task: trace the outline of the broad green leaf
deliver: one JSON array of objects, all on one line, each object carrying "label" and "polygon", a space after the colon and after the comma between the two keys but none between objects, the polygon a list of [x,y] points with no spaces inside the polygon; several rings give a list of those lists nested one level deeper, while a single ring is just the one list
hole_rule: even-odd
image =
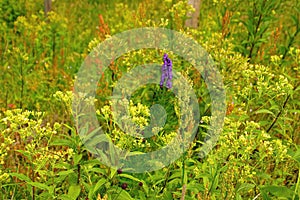
[{"label": "broad green leaf", "polygon": [[255,185],[254,184],[244,183],[240,185],[237,191],[238,193],[241,192],[247,192],[255,187]]},{"label": "broad green leaf", "polygon": [[204,184],[201,184],[195,181],[196,182],[192,182],[188,183],[186,188],[188,191],[192,191],[196,193],[200,192],[204,192],[205,190],[204,186],[202,185]]},{"label": "broad green leaf", "polygon": [[[108,140],[106,135],[104,134],[97,133],[99,134],[94,137],[92,138],[91,139],[92,135],[90,138],[88,137],[91,135],[90,133],[86,138],[83,138],[82,140],[85,146],[91,147],[95,147],[96,145],[101,143],[104,142],[108,143]],[[89,138],[88,140],[87,138]]]},{"label": "broad green leaf", "polygon": [[77,165],[80,161],[82,158],[82,154],[75,154],[74,157],[74,165]]},{"label": "broad green leaf", "polygon": [[64,194],[60,196],[57,198],[60,200],[72,200],[72,197],[68,195]]},{"label": "broad green leaf", "polygon": [[[96,142],[101,143],[99,142],[105,141],[107,142],[108,140],[106,135],[101,133],[100,134],[101,128],[102,127],[99,127],[95,129],[89,133],[84,135],[82,135],[82,138],[81,136],[83,143],[89,142],[87,141],[90,140],[95,141],[96,139]],[[96,138],[93,138],[94,137]]]},{"label": "broad green leaf", "polygon": [[142,181],[141,180],[133,176],[128,174],[123,173],[118,175],[121,177],[124,177],[132,180],[138,182]]},{"label": "broad green leaf", "polygon": [[237,194],[235,200],[243,200],[243,199],[240,194]]},{"label": "broad green leaf", "polygon": [[64,176],[68,175],[72,173],[74,173],[73,169],[69,170],[63,171],[58,172],[59,177],[60,176]]},{"label": "broad green leaf", "polygon": [[180,178],[181,178],[182,174],[182,172],[181,171],[177,171],[177,172],[172,173],[170,177],[169,178],[169,179]]},{"label": "broad green leaf", "polygon": [[110,176],[109,175],[110,179],[112,179],[116,173],[118,171],[116,169],[112,168],[111,167]]},{"label": "broad green leaf", "polygon": [[169,191],[165,191],[163,194],[161,199],[168,200],[173,200],[173,197],[171,192]]},{"label": "broad green leaf", "polygon": [[72,167],[71,164],[67,163],[55,163],[54,166],[54,168],[59,169],[70,169]]},{"label": "broad green leaf", "polygon": [[275,186],[269,185],[271,186],[263,186],[262,189],[263,191],[268,192],[277,197],[279,197],[292,198],[292,197],[294,193],[295,192],[286,187],[282,186]]},{"label": "broad green leaf", "polygon": [[34,187],[36,187],[40,189],[50,191],[50,190],[49,186],[46,185],[42,183],[36,182],[28,182],[28,184]]},{"label": "broad green leaf", "polygon": [[106,180],[107,179],[103,178],[99,180],[96,184],[93,190],[94,195],[95,193],[106,181]]},{"label": "broad green leaf", "polygon": [[84,162],[83,160],[82,165],[87,165],[92,166],[97,165],[101,165],[101,162],[97,159],[93,159],[85,161]]},{"label": "broad green leaf", "polygon": [[123,190],[122,190],[117,199],[120,200],[133,200],[133,199],[127,191]]},{"label": "broad green leaf", "polygon": [[15,173],[9,173],[9,175],[13,176],[23,181],[30,182],[32,182],[32,180],[27,176],[23,174]]},{"label": "broad green leaf", "polygon": [[299,148],[296,152],[292,152],[291,154],[292,158],[300,164],[300,150]]},{"label": "broad green leaf", "polygon": [[71,185],[68,190],[68,196],[70,196],[72,200],[76,200],[79,195],[80,195],[81,189],[79,185]]},{"label": "broad green leaf", "polygon": [[27,157],[30,161],[32,158],[31,154],[27,151],[23,150],[15,150],[15,151],[20,153]]},{"label": "broad green leaf", "polygon": [[75,147],[74,146],[74,144],[71,140],[65,139],[57,139],[50,143],[51,146],[67,146],[71,148]]},{"label": "broad green leaf", "polygon": [[115,146],[113,144],[109,143],[109,147],[110,159],[111,162],[115,162],[117,156],[118,159],[118,155],[116,155],[117,153],[115,149]]},{"label": "broad green leaf", "polygon": [[145,193],[139,190],[138,191],[139,195],[139,199],[142,200],[146,200]]},{"label": "broad green leaf", "polygon": [[271,200],[271,199],[264,190],[261,190],[261,195],[263,199],[264,200]]}]

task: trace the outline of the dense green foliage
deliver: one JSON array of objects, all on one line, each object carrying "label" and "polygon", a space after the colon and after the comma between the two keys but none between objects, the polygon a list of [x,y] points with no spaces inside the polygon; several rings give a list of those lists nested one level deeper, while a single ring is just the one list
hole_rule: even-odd
[{"label": "dense green foliage", "polygon": [[[239,0],[201,1],[199,27],[195,29],[184,27],[187,14],[191,9],[185,0],[109,0],[105,1],[87,0],[75,1],[67,0],[53,1],[52,10],[45,17],[43,1],[29,0],[0,0],[0,185],[0,199],[190,199],[289,199],[293,200],[300,199],[300,32],[300,2],[296,0],[257,0],[245,1]],[[198,98],[201,117],[197,137],[186,153],[174,163],[158,171],[138,174],[127,173],[104,166],[86,150],[79,137],[72,119],[71,99],[74,79],[82,63],[91,50],[99,43],[117,33],[137,27],[163,27],[178,31],[191,37],[206,49],[213,58],[223,78],[227,97],[227,108],[223,131],[215,148],[204,159],[199,159],[199,150],[211,119],[210,100],[205,83],[193,67],[175,54],[168,52],[173,62],[174,69],[180,72],[190,81]],[[150,114],[149,108],[154,103],[163,105],[168,114],[165,127],[156,131],[157,135],[145,140],[129,136],[120,130],[112,116],[109,99],[114,85],[123,74],[138,65],[149,63],[162,63],[163,50],[145,49],[125,54],[113,62],[103,77],[99,80],[96,99],[97,115],[103,128],[117,146],[139,152],[147,152],[165,146],[173,136],[178,125],[177,104],[174,94],[155,85],[140,88],[134,94],[130,103],[130,114],[139,125],[144,126],[149,122]]]}]

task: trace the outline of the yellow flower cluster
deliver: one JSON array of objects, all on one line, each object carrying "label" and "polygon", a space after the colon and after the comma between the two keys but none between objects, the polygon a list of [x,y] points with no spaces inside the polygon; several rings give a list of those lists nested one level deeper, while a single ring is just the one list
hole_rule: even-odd
[{"label": "yellow flower cluster", "polygon": [[[5,159],[7,155],[7,153],[10,149],[10,145],[11,145],[16,141],[14,140],[9,137],[5,137],[3,138],[4,140],[2,144],[1,142],[0,149],[0,165],[3,165],[5,161]],[[4,136],[4,133],[0,133],[3,134]]]},{"label": "yellow flower cluster", "polygon": [[[234,191],[232,183],[243,184],[247,184],[260,179],[257,175],[257,171],[265,170],[272,167],[272,163],[276,163],[276,167],[280,168],[293,159],[287,154],[287,149],[289,149],[292,143],[288,144],[283,144],[282,140],[274,138],[261,127],[259,123],[252,121],[247,121],[241,122],[232,117],[226,117],[223,132],[220,136],[217,147],[207,156],[207,161],[212,167],[218,163],[223,162],[226,166],[225,170],[221,174],[220,184],[226,186],[226,191]],[[204,117],[203,121],[208,122],[208,120]],[[234,192],[231,194],[234,195]]]},{"label": "yellow flower cluster", "polygon": [[73,95],[71,91],[61,92],[63,91],[58,91],[54,94],[53,95],[53,96],[56,100],[65,102],[67,106],[68,105],[70,106],[72,101],[72,97]]},{"label": "yellow flower cluster", "polygon": [[176,15],[180,18],[186,17],[187,13],[189,12],[193,12],[196,10],[193,7],[193,6],[187,4],[187,1],[180,1],[176,3],[169,9],[169,11],[170,13]]},{"label": "yellow flower cluster", "polygon": [[266,93],[270,95],[270,91],[274,92],[272,93],[271,94],[275,97],[277,97],[282,96],[288,94],[289,91],[293,89],[293,87],[289,82],[287,78],[282,75],[276,75],[271,72],[271,69],[263,65],[248,65],[250,66],[246,69],[242,70],[243,78],[246,84],[246,86],[242,88],[238,91],[238,95],[243,98],[245,99],[249,99],[257,97],[260,98]]},{"label": "yellow flower cluster", "polygon": [[97,38],[94,38],[89,42],[88,47],[88,52],[92,52],[94,48],[95,48],[99,45],[101,41]]},{"label": "yellow flower cluster", "polygon": [[[73,154],[73,149],[69,149],[59,150],[51,148],[49,144],[54,136],[58,134],[58,130],[61,128],[61,124],[55,122],[53,126],[49,123],[45,123],[43,119],[44,113],[17,109],[12,110],[7,110],[0,121],[0,128],[1,133],[0,138],[3,142],[0,146],[0,170],[2,170],[0,176],[0,181],[5,180],[9,171],[9,166],[19,162],[18,158],[12,157],[12,154],[17,152],[21,156],[29,163],[33,164],[35,171],[39,174],[39,178],[47,177],[49,174],[48,170],[42,170],[47,165],[53,165],[59,161],[70,161]],[[1,167],[4,163],[8,168],[3,169]]]},{"label": "yellow flower cluster", "polygon": [[5,182],[9,177],[8,173],[3,172],[0,168],[0,183],[3,182]]},{"label": "yellow flower cluster", "polygon": [[139,103],[135,106],[133,102],[130,99],[129,110],[130,114],[132,117],[132,121],[138,125],[142,128],[148,125],[149,121],[150,113],[150,109],[146,106],[140,103]]},{"label": "yellow flower cluster", "polygon": [[289,54],[293,60],[295,64],[294,66],[293,64],[293,70],[294,70],[299,73],[300,69],[300,48],[297,48],[297,49],[293,47],[291,47],[289,53]]}]

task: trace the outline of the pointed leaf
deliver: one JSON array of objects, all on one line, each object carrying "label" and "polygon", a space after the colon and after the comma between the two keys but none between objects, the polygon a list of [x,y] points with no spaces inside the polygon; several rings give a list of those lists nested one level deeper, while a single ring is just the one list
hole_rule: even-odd
[{"label": "pointed leaf", "polygon": [[99,180],[95,186],[93,191],[94,195],[96,191],[105,183],[106,183],[106,179],[103,178]]},{"label": "pointed leaf", "polygon": [[32,182],[32,180],[30,178],[23,174],[15,173],[9,173],[9,175],[13,176],[23,181],[28,182]]},{"label": "pointed leaf", "polygon": [[261,109],[257,111],[256,110],[255,114],[270,114],[275,117],[275,114],[269,110],[265,109]]},{"label": "pointed leaf", "polygon": [[70,196],[72,200],[76,200],[79,195],[80,195],[81,189],[79,185],[71,185],[69,188],[68,192],[68,196]]}]

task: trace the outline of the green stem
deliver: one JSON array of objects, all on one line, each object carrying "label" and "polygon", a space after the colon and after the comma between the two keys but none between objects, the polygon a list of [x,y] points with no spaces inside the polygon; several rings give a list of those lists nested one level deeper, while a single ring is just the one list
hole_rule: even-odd
[{"label": "green stem", "polygon": [[182,185],[186,184],[185,183],[184,176],[185,178],[185,164],[184,157],[186,156],[183,156],[182,161]]},{"label": "green stem", "polygon": [[163,187],[162,188],[159,193],[163,193],[163,192],[166,187],[168,180],[170,176],[170,167],[168,167],[168,172],[167,170],[166,176]]},{"label": "green stem", "polygon": [[[185,196],[186,189],[187,179],[185,169],[185,160],[187,153],[183,153],[182,160],[182,193],[181,200],[184,200]],[[184,143],[182,146],[182,152],[184,152]],[[185,135],[183,134],[183,141],[185,141],[185,137],[184,137]]]},{"label": "green stem", "polygon": [[122,191],[122,189],[120,189],[120,191],[117,195],[113,200],[117,199]]},{"label": "green stem", "polygon": [[297,182],[294,193],[292,200],[295,200],[296,194],[298,190],[299,186],[300,178],[300,166],[299,164],[298,175]]},{"label": "green stem", "polygon": [[[34,170],[34,166],[32,162],[31,166],[32,172],[32,180],[34,183],[35,179]],[[32,186],[32,200],[35,200],[35,186]]]},{"label": "green stem", "polygon": [[21,86],[20,101],[20,107],[22,110],[23,104],[22,104],[24,92],[24,81],[23,68],[23,64],[21,64],[20,72],[21,76]]},{"label": "green stem", "polygon": [[279,65],[281,65],[283,61],[286,57],[286,56],[289,51],[291,47],[294,42],[294,41],[298,34],[300,30],[300,27],[299,29],[298,26],[296,31],[290,39],[287,47],[283,55],[281,60],[281,64]]},{"label": "green stem", "polygon": [[[283,104],[282,108],[275,118],[273,122],[267,130],[266,132],[268,133],[273,127],[274,126],[281,115],[287,104],[291,96],[291,94],[289,94]],[[298,85],[294,87],[293,91],[295,91],[300,85],[299,83]]]},{"label": "green stem", "polygon": [[[260,27],[263,21],[262,22],[263,18],[263,14],[261,12],[259,15],[259,18],[255,28],[254,35],[254,40],[251,45],[249,55],[248,57],[250,62],[251,58],[252,60],[253,55],[253,51],[256,43],[255,43],[256,41],[258,30]],[[262,5],[263,7],[265,6],[265,2],[264,0]],[[254,8],[255,10],[253,16],[254,14],[255,16],[256,8]]]}]

